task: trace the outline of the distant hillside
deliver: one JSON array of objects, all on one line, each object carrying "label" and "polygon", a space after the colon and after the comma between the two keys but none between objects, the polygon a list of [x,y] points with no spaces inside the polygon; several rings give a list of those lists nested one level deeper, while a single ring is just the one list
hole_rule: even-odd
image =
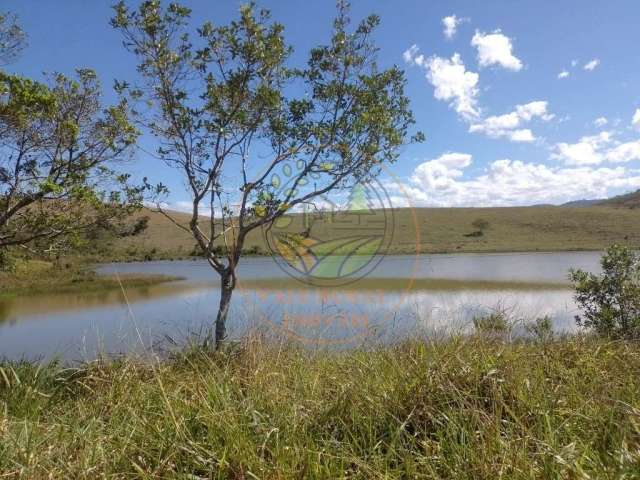
[{"label": "distant hillside", "polygon": [[[591,250],[600,250],[613,243],[623,243],[636,248],[640,247],[640,208],[617,208],[636,204],[640,199],[640,192],[607,200],[604,205],[482,208],[435,208],[395,209],[389,227],[394,234],[388,253],[416,253],[416,245],[420,252],[426,253]],[[121,259],[185,257],[193,253],[195,243],[189,233],[177,227],[160,214],[146,211],[142,214],[149,216],[148,229],[139,236],[121,239],[115,246],[115,257]],[[330,218],[323,218],[314,223],[309,234],[312,239],[328,240],[341,238],[340,223]],[[245,249],[268,253],[263,231],[257,229],[248,236]],[[287,230],[297,234],[304,231],[301,216],[293,215]],[[186,226],[189,215],[177,213],[178,220]]]},{"label": "distant hillside", "polygon": [[613,197],[609,199],[601,201],[597,204],[604,205],[620,207],[632,208],[636,208],[640,207],[640,190],[637,191]]},{"label": "distant hillside", "polygon": [[640,190],[637,191],[617,196],[607,199],[578,200],[567,202],[561,205],[563,207],[585,207],[597,205],[632,208],[640,207]]},{"label": "distant hillside", "polygon": [[561,205],[563,207],[584,207],[596,205],[606,201],[606,199],[594,199],[592,200],[578,200],[567,202]]}]

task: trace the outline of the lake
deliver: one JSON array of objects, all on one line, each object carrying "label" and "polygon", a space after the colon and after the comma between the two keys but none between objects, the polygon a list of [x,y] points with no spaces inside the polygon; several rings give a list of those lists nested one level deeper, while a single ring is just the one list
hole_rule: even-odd
[{"label": "lake", "polygon": [[[234,294],[228,325],[230,336],[235,337],[254,330],[309,345],[342,348],[416,335],[433,336],[468,330],[474,316],[500,310],[521,321],[529,321],[545,315],[552,317],[557,331],[574,330],[574,316],[577,312],[566,278],[570,267],[599,271],[600,252],[565,252],[558,253],[470,254],[403,256],[386,256],[366,278],[340,287],[312,288],[292,278],[269,257],[244,258],[239,268],[240,283]],[[71,361],[91,360],[100,354],[162,352],[195,336],[202,336],[215,317],[219,295],[217,275],[204,260],[191,261],[163,261],[102,265],[97,270],[104,274],[163,274],[182,277],[182,281],[119,291],[17,297],[0,301],[0,357],[11,359],[48,359],[56,357]]]}]

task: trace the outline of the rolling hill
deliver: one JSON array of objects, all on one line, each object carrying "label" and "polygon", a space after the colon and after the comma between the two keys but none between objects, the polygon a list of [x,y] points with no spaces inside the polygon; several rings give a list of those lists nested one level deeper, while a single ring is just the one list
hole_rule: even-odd
[{"label": "rolling hill", "polygon": [[584,207],[596,205],[612,206],[626,208],[636,208],[640,206],[640,190],[628,193],[605,199],[576,200],[565,203],[560,206],[564,207]]},{"label": "rolling hill", "polygon": [[605,205],[618,207],[631,208],[636,208],[640,207],[640,190],[637,191],[617,196],[598,202],[599,205]]},{"label": "rolling hill", "polygon": [[[435,208],[397,209],[385,215],[388,226],[386,230],[390,236],[387,251],[392,254],[464,252],[552,251],[575,250],[600,250],[613,243],[620,243],[640,248],[640,209],[623,207],[634,206],[640,197],[640,192],[632,194],[614,198],[601,204],[585,206],[551,206],[484,208]],[[146,211],[141,214],[149,216],[148,228],[141,235],[117,240],[110,255],[120,259],[167,258],[186,257],[193,253],[195,244],[189,233],[179,228],[159,213]],[[316,219],[309,232],[310,238],[326,241],[346,235],[336,218]],[[249,235],[245,248],[261,253],[269,253],[265,232],[257,230]],[[300,233],[306,231],[301,215],[291,215],[286,221],[290,224],[280,230],[286,233]],[[189,215],[175,212],[176,219],[186,225]],[[479,231],[478,220],[483,220],[485,225]],[[379,219],[383,217],[382,212],[375,212]]]}]

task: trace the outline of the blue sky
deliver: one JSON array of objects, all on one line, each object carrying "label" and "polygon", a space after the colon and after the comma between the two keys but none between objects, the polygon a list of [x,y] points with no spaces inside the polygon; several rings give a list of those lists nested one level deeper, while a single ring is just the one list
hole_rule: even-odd
[{"label": "blue sky", "polygon": [[[407,72],[407,90],[419,129],[426,133],[427,142],[405,148],[387,183],[395,205],[450,206],[524,205],[608,196],[640,188],[640,29],[640,1],[599,2],[582,0],[544,1],[432,1],[420,0],[374,1],[355,0],[352,14],[356,20],[371,12],[381,15],[382,23],[375,37],[380,48],[379,63],[384,66],[400,64]],[[119,35],[108,26],[111,0],[3,0],[2,9],[15,12],[29,36],[29,48],[9,69],[38,78],[44,71],[70,73],[77,67],[95,68],[103,82],[106,102],[115,100],[110,89],[114,78],[133,79],[135,60],[121,48]],[[291,62],[301,64],[310,48],[329,39],[334,8],[333,0],[310,2],[273,0],[257,2],[272,11],[274,19],[284,23],[286,37],[296,50]],[[189,199],[176,172],[163,167],[140,151],[128,169],[168,184],[171,190],[170,204],[179,207]],[[241,2],[228,0],[191,0],[183,2],[193,9],[194,26],[209,19],[219,24],[233,18]],[[154,149],[151,138],[142,140],[143,148]]]}]

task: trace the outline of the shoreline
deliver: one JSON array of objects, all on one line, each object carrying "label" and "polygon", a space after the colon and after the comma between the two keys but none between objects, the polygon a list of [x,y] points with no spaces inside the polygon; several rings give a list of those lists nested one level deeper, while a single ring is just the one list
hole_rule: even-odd
[{"label": "shoreline", "polygon": [[10,281],[5,284],[0,291],[0,301],[20,297],[36,296],[46,294],[93,293],[103,291],[111,291],[126,288],[135,288],[146,287],[185,280],[183,277],[153,274],[125,274],[118,277],[114,275],[100,275],[92,272],[90,274],[78,279],[73,278],[63,280],[55,278],[53,283],[46,281],[19,279],[14,284]]},{"label": "shoreline", "polygon": [[[583,249],[575,248],[573,249],[558,249],[532,250],[528,249],[522,250],[455,250],[430,251],[410,252],[394,252],[382,254],[381,256],[395,257],[408,256],[413,257],[457,255],[455,256],[470,255],[484,255],[491,256],[516,254],[521,255],[526,255],[568,253],[599,253],[604,252],[605,248]],[[90,259],[79,259],[79,261],[85,262],[89,265],[94,265],[98,266],[112,264],[140,263],[161,262],[190,261],[207,260],[202,256],[160,256],[150,259],[133,258],[127,259],[117,258],[110,260],[93,261]],[[241,256],[241,260],[250,258],[267,259],[273,258],[273,255],[246,254]],[[341,255],[331,254],[326,257],[344,257],[347,255]],[[352,256],[367,256],[367,254],[356,254]]]}]

